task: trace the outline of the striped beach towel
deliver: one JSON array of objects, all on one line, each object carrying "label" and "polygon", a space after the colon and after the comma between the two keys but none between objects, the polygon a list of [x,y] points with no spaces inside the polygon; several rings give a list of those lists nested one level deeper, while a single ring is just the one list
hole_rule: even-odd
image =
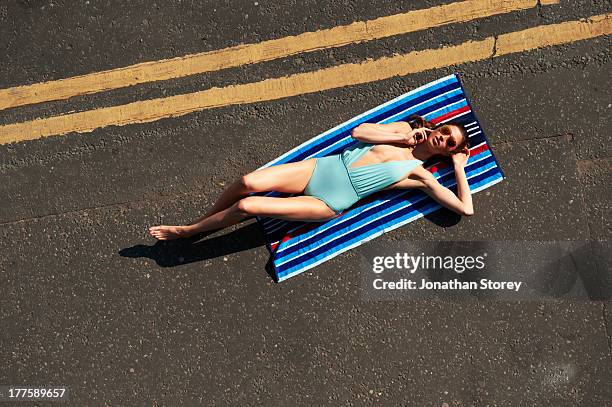
[{"label": "striped beach towel", "polygon": [[[277,282],[283,281],[387,232],[441,208],[440,204],[420,190],[410,189],[384,190],[370,195],[344,211],[337,218],[322,222],[309,222],[289,221],[266,217],[257,217],[257,222],[263,227]],[[417,88],[351,119],[309,140],[260,168],[336,154],[358,141],[351,137],[352,129],[362,123],[388,123],[403,120],[412,114],[418,114],[434,124],[455,121],[464,125],[470,138],[470,157],[465,169],[471,192],[476,193],[501,181],[505,177],[492,152],[489,144],[465,94],[459,75],[455,73]],[[456,183],[452,166],[440,161],[428,161],[424,165],[438,180],[441,184],[456,191]],[[255,193],[250,195],[285,197],[292,194],[275,192]]]}]

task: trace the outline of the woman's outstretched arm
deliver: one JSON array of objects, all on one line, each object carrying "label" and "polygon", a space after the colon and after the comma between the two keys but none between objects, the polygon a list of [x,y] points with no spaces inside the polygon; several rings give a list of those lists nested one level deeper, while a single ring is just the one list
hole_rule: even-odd
[{"label": "woman's outstretched arm", "polygon": [[429,173],[427,177],[422,180],[421,189],[445,207],[461,215],[470,216],[474,214],[471,193],[464,168],[469,157],[469,150],[466,148],[464,152],[458,153],[452,156],[457,185],[457,196],[449,189],[443,186],[436,180],[434,176]]}]

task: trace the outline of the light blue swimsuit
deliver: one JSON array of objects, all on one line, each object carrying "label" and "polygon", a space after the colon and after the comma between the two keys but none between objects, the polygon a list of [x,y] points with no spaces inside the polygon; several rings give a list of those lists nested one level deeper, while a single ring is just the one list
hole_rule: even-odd
[{"label": "light blue swimsuit", "polygon": [[376,164],[363,165],[356,168],[349,167],[374,146],[374,144],[360,142],[335,155],[317,158],[314,171],[309,182],[304,191],[304,195],[313,196],[323,201],[338,214],[363,198],[403,179],[410,171],[424,162],[416,159],[412,160],[393,161]]}]

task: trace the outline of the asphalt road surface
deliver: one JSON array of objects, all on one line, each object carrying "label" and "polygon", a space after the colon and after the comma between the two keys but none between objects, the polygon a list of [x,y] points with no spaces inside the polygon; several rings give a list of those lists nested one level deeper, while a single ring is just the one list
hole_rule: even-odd
[{"label": "asphalt road surface", "polygon": [[[581,300],[561,297],[526,301],[363,301],[359,249],[351,250],[284,282],[276,284],[266,270],[269,257],[260,227],[252,220],[193,242],[155,242],[146,229],[156,224],[181,224],[195,219],[213,204],[224,186],[314,136],[404,92],[457,71],[508,179],[474,196],[475,216],[447,223],[447,211],[403,226],[366,244],[371,251],[397,241],[440,240],[609,241],[611,234],[610,42],[609,1],[547,1],[487,16],[466,17],[446,25],[417,20],[423,27],[369,39],[342,39],[330,28],[428,9],[433,17],[447,1],[217,1],[9,0],[0,2],[0,89],[4,89],[0,122],[0,385],[70,386],[70,399],[53,405],[96,406],[267,405],[545,406],[612,406],[612,314],[608,294],[611,258],[605,244],[593,245],[588,256],[603,287]],[[168,98],[218,87],[232,95],[232,85],[244,84],[486,39],[545,25],[594,20],[592,16],[606,16],[601,30],[577,40],[583,31],[563,28],[556,44],[545,44],[552,36],[526,35],[514,51],[503,55],[500,36],[491,55],[445,66],[444,58],[433,59],[421,70],[377,79],[374,70],[358,64],[360,82],[340,74],[331,85],[316,82],[314,91],[276,96],[259,87],[244,103],[225,102],[184,112],[184,101]],[[276,56],[247,63],[237,53],[205,58],[229,65],[200,71],[186,56],[309,33],[317,33],[312,51],[304,40],[292,39],[282,47],[269,46]],[[153,63],[131,79],[119,75],[105,81],[95,76],[65,85],[57,80],[128,67],[145,62]],[[184,75],[173,68],[167,78],[148,80],[146,75],[163,71],[159,61],[177,58]],[[142,108],[132,102],[161,100],[146,120],[141,119]],[[305,49],[283,54],[287,44]],[[50,81],[49,88],[26,87]],[[327,39],[338,44],[316,47]],[[126,106],[120,115],[112,106]]]}]

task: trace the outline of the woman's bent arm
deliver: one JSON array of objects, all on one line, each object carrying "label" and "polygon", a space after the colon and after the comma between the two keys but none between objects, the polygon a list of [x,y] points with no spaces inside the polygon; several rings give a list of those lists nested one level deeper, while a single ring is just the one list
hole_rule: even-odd
[{"label": "woman's bent arm", "polygon": [[457,186],[457,191],[459,200],[463,203],[463,214],[469,216],[473,215],[474,211],[473,209],[472,198],[467,177],[465,173],[464,166],[456,164],[454,164],[454,170],[456,178]]},{"label": "woman's bent arm", "polygon": [[452,210],[460,215],[469,216],[473,215],[474,211],[473,209],[471,193],[463,166],[459,165],[455,165],[455,170],[457,185],[457,190],[458,194],[456,195],[449,189],[443,186],[430,174],[427,178],[423,180],[423,190],[429,195],[445,207]]},{"label": "woman's bent arm", "polygon": [[407,122],[395,122],[393,123],[384,124],[368,123],[363,123],[352,130],[352,137],[360,141],[373,144],[396,143],[406,143],[407,136],[412,128]]}]

